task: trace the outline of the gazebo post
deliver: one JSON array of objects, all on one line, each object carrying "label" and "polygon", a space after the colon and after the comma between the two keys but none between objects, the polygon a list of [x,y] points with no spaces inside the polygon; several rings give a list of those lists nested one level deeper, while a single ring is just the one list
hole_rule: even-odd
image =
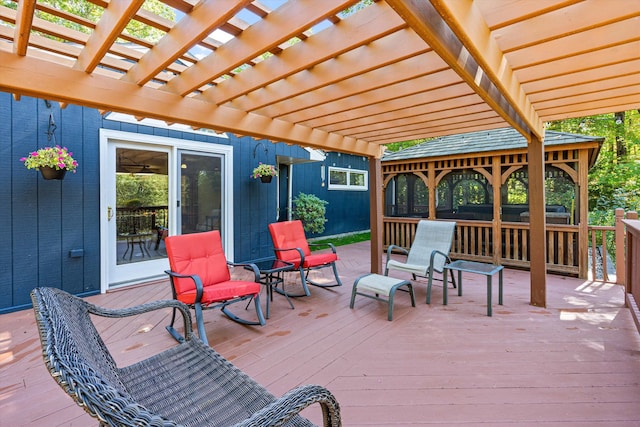
[{"label": "gazebo post", "polygon": [[435,163],[431,160],[428,164],[428,178],[429,198],[429,219],[434,221],[437,217],[437,204],[436,193],[435,189],[437,188],[436,176]]},{"label": "gazebo post", "polygon": [[383,244],[382,240],[383,228],[383,187],[381,162],[380,158],[373,157],[369,157],[369,183],[370,205],[371,263],[371,273],[382,274],[382,250]]},{"label": "gazebo post", "polygon": [[579,278],[588,278],[588,248],[589,244],[588,217],[588,171],[589,167],[588,150],[582,148],[578,153],[578,194],[576,195],[578,200],[578,225],[579,229],[578,234],[578,258]]},{"label": "gazebo post", "polygon": [[547,251],[545,213],[545,154],[543,141],[531,133],[527,149],[528,169],[530,225],[530,273],[531,305],[542,307],[546,307],[546,261]]}]

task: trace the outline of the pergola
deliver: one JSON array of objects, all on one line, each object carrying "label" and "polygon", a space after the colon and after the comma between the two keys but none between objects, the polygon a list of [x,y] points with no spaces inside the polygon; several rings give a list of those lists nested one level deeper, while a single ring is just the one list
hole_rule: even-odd
[{"label": "pergola", "polygon": [[[279,1],[224,0],[159,0],[177,13],[174,22],[146,10],[144,0],[86,0],[104,10],[97,21],[63,11],[46,1],[18,0],[16,10],[0,5],[0,90],[13,93],[15,97],[30,96],[128,114],[304,146],[370,157],[372,271],[381,271],[382,188],[380,159],[385,143],[511,126],[529,141],[530,218],[532,253],[545,253],[543,122],[640,108],[640,1],[618,0],[423,0],[380,0],[347,15],[340,12],[359,2],[355,0],[301,0]],[[546,285],[544,256],[531,260],[531,304],[544,306]],[[128,35],[127,27],[133,19],[164,34],[157,42]],[[82,32],[41,19],[39,14],[48,14],[83,28]],[[226,43],[213,36],[215,29],[230,35]]]}]

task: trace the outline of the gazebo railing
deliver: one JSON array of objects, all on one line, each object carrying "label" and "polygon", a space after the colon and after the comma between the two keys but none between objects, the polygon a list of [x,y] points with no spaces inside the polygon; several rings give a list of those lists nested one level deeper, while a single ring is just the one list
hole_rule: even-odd
[{"label": "gazebo railing", "polygon": [[[616,212],[616,226],[588,226],[587,248],[581,253],[579,246],[580,227],[576,225],[554,224],[550,223],[546,224],[547,236],[547,246],[546,261],[548,272],[576,276],[586,276],[589,271],[593,280],[620,283],[624,283],[624,257],[616,257],[614,262],[611,254],[624,254],[624,243],[625,230],[622,221],[625,217],[629,219],[638,218],[636,213],[625,214],[620,208]],[[518,268],[529,268],[531,255],[530,248],[529,223],[521,222],[502,222],[500,232],[500,245],[495,245],[493,223],[489,221],[465,220],[456,220],[456,228],[451,254],[452,258],[498,264]],[[403,217],[383,217],[383,245],[385,250],[391,243],[409,249],[419,218]],[[609,249],[606,242],[610,243]],[[611,250],[612,244],[615,250]]]}]

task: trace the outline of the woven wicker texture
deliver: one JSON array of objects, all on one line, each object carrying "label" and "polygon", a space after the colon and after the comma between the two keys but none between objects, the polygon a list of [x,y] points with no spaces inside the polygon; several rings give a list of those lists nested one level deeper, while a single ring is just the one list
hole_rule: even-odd
[{"label": "woven wicker texture", "polygon": [[[341,426],[339,407],[333,395],[323,387],[315,385],[302,385],[278,399],[193,335],[188,307],[177,301],[160,301],[126,309],[112,310],[98,307],[58,289],[48,288],[35,288],[31,293],[42,345],[44,361],[54,379],[74,400],[90,414],[100,420],[101,425],[118,426],[313,426],[311,422],[297,414],[309,405],[319,403],[323,410],[325,426]],[[134,315],[174,306],[182,313],[185,320],[185,341],[170,349],[128,367],[118,368],[90,319],[89,314],[118,318]]]}]

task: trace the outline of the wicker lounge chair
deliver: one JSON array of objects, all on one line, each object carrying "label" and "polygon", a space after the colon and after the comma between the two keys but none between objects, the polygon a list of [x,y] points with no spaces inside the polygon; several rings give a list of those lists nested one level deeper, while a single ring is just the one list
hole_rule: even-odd
[{"label": "wicker lounge chair", "polygon": [[[442,221],[421,220],[418,223],[414,239],[409,251],[399,246],[390,245],[387,250],[387,258],[385,270],[386,277],[391,269],[411,273],[414,280],[419,276],[428,278],[426,304],[430,303],[431,290],[434,271],[442,274],[445,263],[451,262],[448,254],[451,249],[456,222]],[[393,251],[399,251],[408,256],[405,263],[390,258]],[[454,289],[456,285],[452,276],[452,282]]]},{"label": "wicker lounge chair", "polygon": [[[303,223],[299,220],[285,221],[269,224],[268,228],[274,245],[274,250],[276,258],[294,264],[294,268],[299,270],[304,291],[303,295],[288,295],[293,296],[309,296],[310,292],[307,283],[311,284],[318,287],[331,287],[342,286],[335,263],[338,259],[336,249],[334,245],[330,243],[320,244],[309,244],[304,233]],[[332,267],[335,278],[335,283],[323,284],[309,280],[309,271],[326,267]],[[332,252],[322,253],[312,253],[309,246],[328,246]]]},{"label": "wicker lounge chair", "polygon": [[[52,288],[35,288],[31,294],[46,366],[60,387],[103,426],[313,426],[310,421],[298,415],[301,410],[315,403],[321,404],[325,426],[341,426],[339,407],[334,397],[327,389],[316,385],[306,385],[295,388],[278,399],[196,337],[192,332],[189,308],[177,300],[160,301],[124,309],[107,309],[96,306],[60,290]],[[120,318],[168,308],[175,308],[181,312],[184,320],[185,340],[171,348],[127,367],[118,368],[91,320],[90,315]]]}]

